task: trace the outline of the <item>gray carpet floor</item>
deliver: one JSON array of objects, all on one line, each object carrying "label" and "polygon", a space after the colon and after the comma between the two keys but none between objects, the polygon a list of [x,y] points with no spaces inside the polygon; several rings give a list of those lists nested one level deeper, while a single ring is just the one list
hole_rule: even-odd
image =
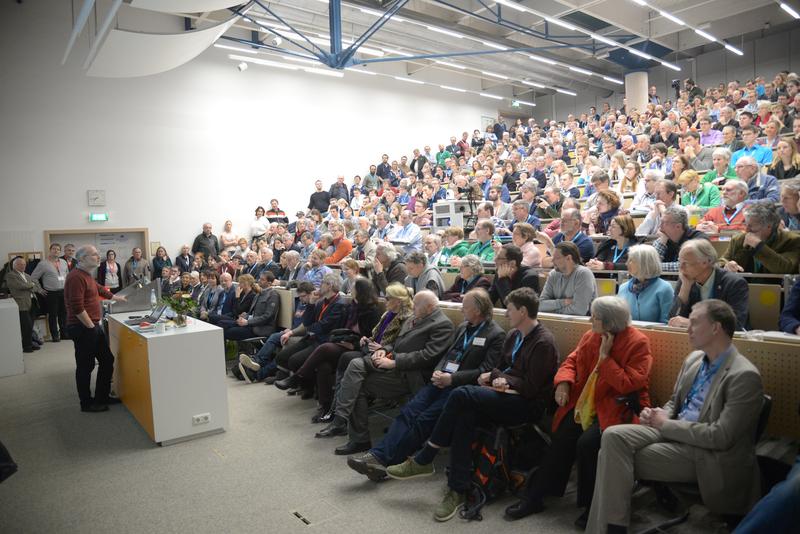
[{"label": "gray carpet floor", "polygon": [[[467,522],[457,518],[441,525],[434,521],[431,514],[444,489],[446,456],[438,458],[436,476],[407,482],[389,481],[375,484],[350,470],[342,457],[334,456],[333,449],[345,439],[319,440],[312,436],[319,427],[308,422],[315,411],[314,401],[303,401],[261,384],[247,385],[228,376],[230,427],[227,432],[162,448],[155,445],[122,405],[112,406],[110,412],[96,414],[80,413],[74,385],[73,343],[66,341],[59,344],[47,343],[43,349],[26,357],[26,374],[0,379],[0,438],[19,465],[19,472],[0,485],[0,533],[233,532],[301,533],[306,532],[346,533],[443,532],[455,529],[472,532],[578,532],[571,524],[578,514],[572,487],[564,499],[553,499],[544,513],[511,524],[502,519],[503,508],[515,500],[509,496],[485,507],[482,522]],[[715,519],[696,506],[689,523],[674,532],[724,532]],[[637,521],[645,523],[658,517],[648,491],[637,499]],[[387,421],[376,416],[372,436],[379,436]],[[295,512],[306,518],[310,524],[300,521]]]}]

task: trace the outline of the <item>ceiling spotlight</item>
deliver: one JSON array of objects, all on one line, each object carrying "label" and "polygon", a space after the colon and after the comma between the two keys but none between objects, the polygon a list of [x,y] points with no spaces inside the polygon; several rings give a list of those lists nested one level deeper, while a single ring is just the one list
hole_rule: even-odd
[{"label": "ceiling spotlight", "polygon": [[283,41],[281,37],[277,36],[274,36],[271,41],[271,44],[276,47],[281,45]]},{"label": "ceiling spotlight", "polygon": [[241,72],[243,72],[248,69],[248,65],[246,62],[242,61],[237,65],[237,69]]}]

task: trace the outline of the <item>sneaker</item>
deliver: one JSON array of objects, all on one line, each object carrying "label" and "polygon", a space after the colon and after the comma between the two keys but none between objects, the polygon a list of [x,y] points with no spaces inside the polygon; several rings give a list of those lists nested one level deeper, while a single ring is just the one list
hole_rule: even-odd
[{"label": "sneaker", "polygon": [[466,501],[465,495],[448,488],[441,503],[436,508],[434,514],[435,520],[441,522],[447,521],[454,517],[458,511],[462,508]]},{"label": "sneaker", "polygon": [[398,480],[404,480],[432,475],[436,472],[433,463],[425,465],[420,465],[412,458],[408,458],[407,460],[400,464],[387,467],[386,472],[389,477]]},{"label": "sneaker", "polygon": [[259,371],[261,366],[256,362],[252,358],[246,354],[243,353],[239,355],[239,362],[246,367],[254,371]]},{"label": "sneaker", "polygon": [[244,365],[243,363],[239,363],[238,367],[243,377],[245,382],[249,384],[257,381],[257,376],[255,372],[249,368]]}]

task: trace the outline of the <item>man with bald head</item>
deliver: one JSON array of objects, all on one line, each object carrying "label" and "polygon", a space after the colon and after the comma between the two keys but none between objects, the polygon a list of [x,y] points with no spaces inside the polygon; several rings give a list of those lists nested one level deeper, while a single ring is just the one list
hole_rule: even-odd
[{"label": "man with bald head", "polygon": [[403,325],[393,344],[384,346],[369,355],[351,361],[341,381],[334,419],[328,427],[319,433],[316,437],[330,437],[347,433],[349,438],[348,442],[334,451],[338,455],[349,455],[369,450],[371,445],[368,423],[367,397],[393,398],[416,393],[430,380],[436,364],[452,342],[454,327],[452,323],[438,307],[438,298],[431,291],[423,290],[414,295],[414,314]]}]

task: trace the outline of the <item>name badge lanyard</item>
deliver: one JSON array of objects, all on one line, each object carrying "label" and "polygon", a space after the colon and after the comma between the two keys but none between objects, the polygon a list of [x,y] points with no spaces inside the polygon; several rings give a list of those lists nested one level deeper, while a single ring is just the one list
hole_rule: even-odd
[{"label": "name badge lanyard", "polygon": [[724,219],[726,223],[726,224],[731,225],[733,221],[742,209],[741,205],[740,207],[736,209],[730,218],[725,214],[725,211],[723,207],[722,214]]},{"label": "name badge lanyard", "polygon": [[508,373],[513,367],[517,358],[517,354],[523,343],[524,339],[521,332],[517,330],[517,339],[512,349],[511,358],[511,365],[505,369],[504,373]]},{"label": "name badge lanyard", "polygon": [[698,374],[700,379],[692,385],[683,406],[687,406],[692,400],[703,388],[711,379],[715,374],[722,362],[722,358],[714,364],[710,366],[704,361]]},{"label": "name badge lanyard", "polygon": [[[472,279],[468,280],[463,280],[462,278],[462,288],[461,292],[462,294],[466,293],[467,290],[470,285],[477,279],[479,275],[475,275]],[[481,328],[483,324],[482,322],[481,326]]]},{"label": "name badge lanyard", "polygon": [[617,245],[614,245],[613,259],[613,263],[618,263],[618,261],[625,253],[628,247],[628,245],[624,246],[621,250],[618,251],[618,249]]},{"label": "name badge lanyard", "polygon": [[487,247],[491,247],[492,243],[492,242],[491,238],[487,243],[483,244],[475,253],[479,258],[483,252]]}]

